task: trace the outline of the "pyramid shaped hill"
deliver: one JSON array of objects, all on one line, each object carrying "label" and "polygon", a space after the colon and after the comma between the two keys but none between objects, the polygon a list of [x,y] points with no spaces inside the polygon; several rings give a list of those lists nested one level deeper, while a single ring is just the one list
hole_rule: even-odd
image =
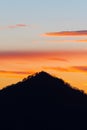
[{"label": "pyramid shaped hill", "polygon": [[[36,73],[33,75],[26,77],[28,78],[23,79],[23,81],[16,83],[18,84],[11,85],[5,88],[0,91],[0,94],[5,97],[5,96],[9,97],[10,96],[14,97],[12,96],[20,97],[21,95],[22,99],[24,95],[26,98],[26,94],[29,98],[30,94],[32,96],[41,96],[46,97],[50,96],[56,98],[59,102],[56,102],[58,103],[60,102],[62,104],[63,103],[67,104],[66,103],[70,104],[74,103],[75,104],[84,103],[84,99],[87,95],[81,91],[71,86],[67,83],[63,81],[64,80],[51,76],[49,73],[42,71],[38,73]],[[60,98],[60,101],[59,100]]]},{"label": "pyramid shaped hill", "polygon": [[24,130],[28,129],[31,130],[36,130],[34,129],[43,130],[54,130],[62,128],[67,129],[71,129],[87,128],[87,123],[85,119],[87,116],[87,95],[81,91],[72,87],[61,79],[52,76],[48,73],[43,71],[40,72],[33,75],[29,76],[22,81],[17,83],[18,84],[11,85],[5,88],[0,91],[0,120],[1,124],[0,125],[0,129],[19,130],[19,129]]}]

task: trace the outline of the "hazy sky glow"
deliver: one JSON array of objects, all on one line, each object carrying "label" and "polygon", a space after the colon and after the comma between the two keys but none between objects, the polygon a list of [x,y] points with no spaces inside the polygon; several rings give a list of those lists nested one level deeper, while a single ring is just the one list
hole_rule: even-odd
[{"label": "hazy sky glow", "polygon": [[85,90],[87,93],[87,81],[86,83],[87,75],[87,60],[86,62],[87,56],[87,19],[86,15],[87,9],[87,0],[35,0],[30,1],[28,0],[4,0],[0,2],[0,35],[0,82],[1,88],[5,86],[16,82],[22,79],[28,75],[38,71],[44,70],[53,74],[54,75],[62,78],[70,83],[75,86]]}]

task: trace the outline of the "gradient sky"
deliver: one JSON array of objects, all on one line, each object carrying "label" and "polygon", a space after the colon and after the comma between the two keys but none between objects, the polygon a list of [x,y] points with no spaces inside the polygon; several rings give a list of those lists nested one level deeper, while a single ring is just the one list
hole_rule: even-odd
[{"label": "gradient sky", "polygon": [[86,62],[87,56],[87,19],[86,15],[87,9],[87,0],[35,0],[30,1],[28,0],[4,0],[0,2],[0,57],[0,88],[2,88],[7,85],[14,83],[22,79],[28,75],[38,71],[44,70],[54,75],[62,78],[69,83],[74,86],[84,90],[87,92],[87,81],[86,83],[87,75],[87,60]]},{"label": "gradient sky", "polygon": [[[53,43],[48,44],[47,40],[59,40],[64,39],[59,37],[55,38],[51,37],[53,38],[42,37],[41,33],[42,34],[43,34],[47,32],[53,32],[79,30],[86,30],[87,24],[87,19],[86,15],[87,9],[87,1],[85,0],[38,0],[34,1],[36,0],[29,1],[31,0],[2,0],[4,1],[0,1],[0,29],[1,27],[0,34],[0,51],[25,50],[46,50],[65,49],[83,49],[86,47],[87,47],[85,43],[81,44],[81,42],[79,45],[74,43],[75,44],[70,44],[69,42],[62,45],[58,43],[53,45]],[[16,25],[17,24],[23,24],[27,26],[21,27],[15,27],[13,28],[11,27]],[[68,38],[64,38],[65,40]],[[70,38],[73,39],[75,38]]]}]

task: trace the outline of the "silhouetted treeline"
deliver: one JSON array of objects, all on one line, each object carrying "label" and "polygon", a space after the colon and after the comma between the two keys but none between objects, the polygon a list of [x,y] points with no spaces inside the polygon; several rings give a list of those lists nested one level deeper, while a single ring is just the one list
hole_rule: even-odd
[{"label": "silhouetted treeline", "polygon": [[42,72],[36,74],[28,77],[21,82],[18,82],[18,83],[7,87],[0,91],[0,130],[4,129],[9,130],[57,130],[61,128],[70,130],[73,129],[78,129],[76,130],[87,128],[87,96],[84,92],[72,87],[68,84],[66,83],[62,80],[58,78],[54,77],[47,73],[42,71]]}]

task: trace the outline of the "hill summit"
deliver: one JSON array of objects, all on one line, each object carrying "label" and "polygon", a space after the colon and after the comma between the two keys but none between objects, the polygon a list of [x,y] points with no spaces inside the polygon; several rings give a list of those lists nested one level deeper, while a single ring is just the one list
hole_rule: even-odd
[{"label": "hill summit", "polygon": [[16,84],[12,85],[9,86],[0,91],[0,112],[1,110],[0,118],[1,126],[0,124],[1,129],[17,130],[21,129],[22,130],[30,129],[31,130],[39,129],[40,130],[50,130],[50,129],[54,130],[60,128],[70,129],[83,128],[83,126],[87,128],[86,123],[85,117],[87,116],[87,96],[84,92],[72,87],[61,79],[52,76],[48,73],[43,71],[40,72],[33,75],[29,76]]}]

